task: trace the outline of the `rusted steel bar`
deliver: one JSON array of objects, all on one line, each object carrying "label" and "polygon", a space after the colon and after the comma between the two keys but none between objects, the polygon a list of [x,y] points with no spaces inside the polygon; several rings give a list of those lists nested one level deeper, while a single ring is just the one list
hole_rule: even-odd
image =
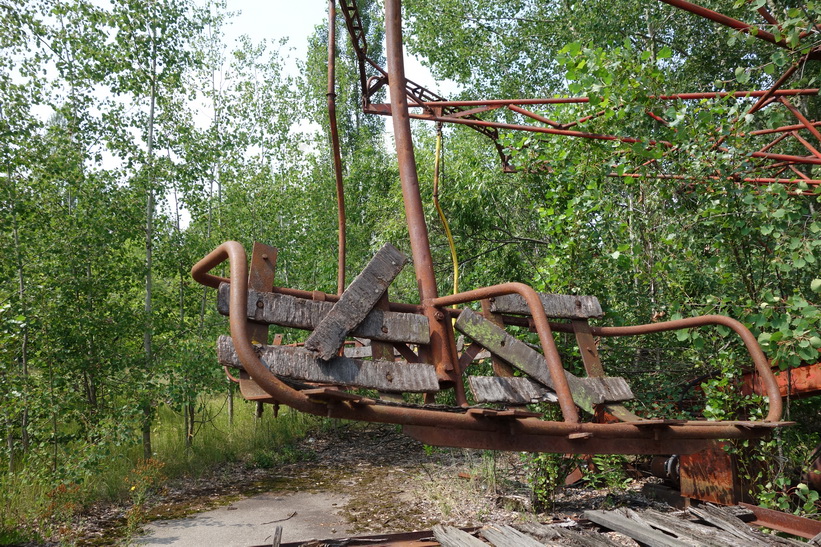
[{"label": "rusted steel bar", "polygon": [[[751,131],[745,134],[750,136],[778,133],[783,133],[805,128],[806,126],[803,124],[796,124],[779,127],[772,129],[765,129]],[[821,121],[817,121],[810,124],[814,127],[821,126]]]},{"label": "rusted steel bar", "polygon": [[757,38],[761,39],[784,48],[789,48],[784,40],[777,40],[773,34],[760,29],[754,34],[750,32],[753,25],[748,24],[718,12],[703,7],[685,0],[660,0],[663,2],[675,7],[692,13],[704,18],[734,29],[741,32],[749,33]]},{"label": "rusted steel bar", "polygon": [[434,300],[432,304],[443,307],[477,301],[508,294],[519,294],[526,300],[540,340],[549,372],[554,383],[554,389],[558,397],[563,416],[566,422],[573,423],[578,423],[579,419],[578,412],[572,397],[557,348],[543,307],[538,294],[533,288],[521,283],[507,283],[465,292],[454,295],[440,297]]},{"label": "rusted steel bar", "polygon": [[780,97],[779,99],[801,123],[803,127],[806,129],[821,142],[821,133],[809,119],[796,107],[784,97]]},{"label": "rusted steel bar", "polygon": [[809,185],[816,185],[821,184],[821,179],[814,179],[806,178],[806,174],[800,180],[785,178],[761,177],[742,177],[728,176],[724,177],[714,176],[703,177],[684,175],[649,174],[637,173],[629,173],[619,174],[614,172],[607,175],[611,177],[618,177],[622,178],[626,177],[655,179],[666,180],[694,180],[692,181],[707,180],[713,181],[722,180],[748,183],[759,184],[777,184],[794,185],[803,182]]},{"label": "rusted steel bar", "polygon": [[[585,132],[552,128],[553,127],[538,127],[481,120],[471,120],[425,114],[420,114],[408,113],[409,118],[438,122],[443,122],[500,129],[518,130],[555,135],[601,140],[624,142],[629,144],[644,143],[649,146],[656,145],[660,145],[668,147],[673,147],[672,143],[665,141],[657,141],[653,140],[645,141],[641,139],[629,137],[622,137],[614,135],[589,133]],[[390,112],[378,112],[384,115],[390,115]]]},{"label": "rusted steel bar", "polygon": [[751,524],[764,527],[783,532],[807,539],[811,539],[820,534],[821,534],[821,521],[811,519],[745,503],[738,504],[754,513],[756,520],[749,522]]},{"label": "rusted steel bar", "polygon": [[[472,107],[491,106],[500,107],[512,105],[542,105],[565,104],[582,104],[589,103],[589,97],[549,97],[545,98],[507,99],[422,101],[419,106],[428,108],[436,106],[443,107]],[[817,95],[820,88],[803,88],[801,89],[771,90],[753,90],[729,92],[698,92],[650,95],[649,99],[664,100],[697,100],[732,97],[739,98],[758,98],[766,95],[773,96]]]},{"label": "rusted steel bar", "polygon": [[772,97],[783,96],[779,94],[780,89],[795,72],[801,63],[794,63],[785,71],[767,92],[760,96],[759,100],[747,111],[751,114],[764,107]]},{"label": "rusted steel bar", "polygon": [[345,289],[346,265],[346,217],[341,155],[336,112],[335,71],[336,49],[336,0],[329,0],[328,31],[328,65],[327,104],[333,159],[338,216],[338,256],[337,293],[341,295]]},{"label": "rusted steel bar", "polygon": [[387,0],[385,4],[385,26],[393,125],[399,170],[414,267],[424,314],[429,319],[431,328],[431,343],[429,348],[422,348],[422,359],[429,359],[435,367],[441,381],[455,386],[458,404],[466,403],[464,388],[458,374],[458,362],[453,331],[445,321],[442,312],[436,309],[432,302],[438,295],[433,263],[416,167],[408,110],[401,27],[401,0]]},{"label": "rusted steel bar", "polygon": [[817,158],[821,158],[821,152],[813,146],[810,142],[805,139],[796,131],[790,134],[803,145],[809,151]]},{"label": "rusted steel bar", "polygon": [[[702,316],[649,324],[623,327],[605,327],[591,326],[591,331],[594,336],[615,336],[613,337],[640,335],[686,329],[712,325],[721,325],[731,329],[740,337],[751,357],[756,370],[760,376],[762,384],[769,399],[769,408],[768,413],[764,421],[771,422],[776,422],[781,419],[783,411],[783,404],[777,382],[767,360],[754,335],[740,322],[729,317],[717,315]],[[565,332],[572,332],[572,325],[560,326],[554,325],[554,330]]]},{"label": "rusted steel bar", "polygon": [[781,134],[776,138],[765,146],[758,150],[760,152],[766,152],[784,139],[791,135],[791,132],[786,132]]}]

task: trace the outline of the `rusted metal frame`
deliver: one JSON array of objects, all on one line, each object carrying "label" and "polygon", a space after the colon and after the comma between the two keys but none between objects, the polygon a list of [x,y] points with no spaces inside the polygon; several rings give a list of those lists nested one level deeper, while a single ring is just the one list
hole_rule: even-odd
[{"label": "rusted metal frame", "polygon": [[815,156],[821,159],[821,154],[810,142],[805,139],[796,131],[795,131],[790,134],[797,140]]},{"label": "rusted metal frame", "polygon": [[[778,128],[770,129],[766,129],[750,131],[746,135],[754,136],[761,135],[777,133],[783,133],[806,128],[805,124],[795,124],[793,125],[783,126]],[[817,121],[815,122],[811,122],[811,126],[816,127],[821,126],[821,121]]]},{"label": "rusted metal frame", "polygon": [[554,384],[554,389],[559,399],[559,403],[565,422],[572,423],[579,423],[579,417],[577,408],[573,400],[561,360],[543,307],[538,294],[532,287],[521,283],[506,283],[465,292],[454,295],[440,297],[433,300],[434,305],[445,307],[477,301],[508,294],[520,294],[527,303],[537,331],[545,358],[546,364]]},{"label": "rusted metal frame", "polygon": [[346,282],[346,217],[340,145],[337,123],[336,108],[335,73],[336,49],[336,0],[329,0],[328,31],[328,65],[327,104],[333,159],[338,217],[338,230],[337,293],[341,295],[345,288]]},{"label": "rusted metal frame", "polygon": [[796,107],[788,100],[780,96],[779,101],[787,107],[790,111],[813,136],[821,142],[821,133],[807,117]]},{"label": "rusted metal frame", "polygon": [[[817,95],[820,89],[814,88],[791,89],[781,90],[777,88],[765,90],[746,90],[730,92],[701,92],[679,93],[656,95],[649,95],[650,99],[669,101],[670,100],[694,100],[711,99],[732,97],[737,98],[756,98],[772,94],[779,96],[810,95]],[[463,107],[527,105],[584,104],[590,101],[589,97],[548,97],[546,98],[503,99],[469,100],[436,100],[436,106],[447,107]],[[424,106],[434,106],[426,104]]]},{"label": "rusted metal frame", "polygon": [[723,14],[703,7],[685,0],[659,0],[674,7],[675,7],[689,12],[741,32],[747,33],[755,37],[787,49],[790,49],[785,40],[777,40],[773,34],[763,30],[759,29],[753,34],[750,29],[754,26]]},{"label": "rusted metal frame", "polygon": [[739,505],[753,512],[756,519],[748,523],[753,525],[760,526],[783,532],[807,539],[811,539],[820,534],[821,534],[821,521],[798,516],[758,506],[745,503],[740,503]]},{"label": "rusted metal frame", "polygon": [[[369,100],[368,85],[366,76],[365,61],[367,58],[367,44],[364,30],[359,13],[356,0],[339,0],[343,15],[353,47],[357,54],[358,66],[362,98],[363,101]],[[329,0],[331,4],[335,0]]]},{"label": "rusted metal frame", "polygon": [[438,291],[416,167],[408,110],[401,25],[401,0],[386,0],[385,5],[385,24],[392,116],[399,172],[413,261],[423,313],[430,322],[431,342],[429,347],[420,348],[420,357],[434,365],[441,382],[454,387],[458,404],[466,404],[466,399],[458,368],[458,359],[453,331],[440,310],[436,309],[434,301],[438,296]]},{"label": "rusted metal frame", "polygon": [[[508,105],[507,108],[511,111],[541,122],[558,129],[566,129],[568,126],[550,119],[514,105]],[[574,125],[579,122],[573,122]]]},{"label": "rusted metal frame", "polygon": [[802,174],[802,180],[798,180],[786,178],[766,177],[759,177],[715,176],[701,177],[685,175],[654,174],[634,173],[628,173],[620,174],[613,172],[607,176],[618,178],[623,178],[627,177],[638,178],[644,178],[666,180],[689,180],[696,181],[705,179],[713,181],[722,180],[758,184],[776,184],[793,185],[802,182],[812,185],[816,185],[821,184],[821,179],[811,179]]},{"label": "rusted metal frame", "polygon": [[445,122],[466,125],[474,125],[494,128],[499,129],[520,130],[538,133],[584,138],[595,140],[602,140],[623,142],[628,144],[643,143],[649,146],[660,145],[673,148],[674,144],[666,141],[646,140],[629,137],[622,137],[613,135],[589,133],[578,131],[565,130],[548,127],[536,127],[517,124],[512,124],[497,122],[492,122],[481,120],[467,120],[455,119],[443,116],[409,113],[409,118],[438,122]]},{"label": "rusted metal frame", "polygon": [[764,107],[773,96],[780,96],[776,94],[786,82],[797,70],[799,66],[807,58],[803,57],[800,61],[791,65],[779,78],[764,95],[762,95],[756,103],[749,109],[747,113],[752,114]]},{"label": "rusted metal frame", "polygon": [[790,136],[791,132],[784,132],[775,139],[757,151],[760,152],[766,152],[784,139]]},{"label": "rusted metal frame", "polygon": [[[636,453],[642,453],[640,439],[653,443],[660,439],[738,439],[762,436],[764,431],[750,430],[742,424],[713,422],[675,423],[658,428],[625,423],[613,424],[579,423],[544,421],[532,418],[521,418],[500,420],[480,417],[465,413],[455,413],[424,409],[381,405],[357,405],[353,403],[322,404],[313,401],[307,396],[281,382],[262,364],[247,336],[247,319],[245,314],[231,314],[229,321],[236,351],[245,371],[274,399],[299,411],[329,417],[395,424],[437,427],[478,432],[497,432],[501,427],[516,434],[563,437],[576,433],[589,433],[595,437],[610,438],[637,439]],[[230,262],[231,309],[247,309],[247,265],[245,251],[238,242],[230,241],[222,244],[197,263],[192,270],[192,277],[203,285],[218,286],[222,278],[209,274],[211,270],[226,260]]]},{"label": "rusted metal frame", "polygon": [[[615,337],[640,335],[716,325],[724,326],[731,329],[740,337],[746,348],[760,377],[766,393],[769,398],[769,407],[765,422],[776,422],[781,419],[783,411],[783,405],[777,381],[766,357],[753,334],[740,322],[729,317],[717,315],[702,316],[649,324],[621,327],[603,327],[591,326],[591,331],[594,336],[611,336]],[[559,328],[554,327],[555,331],[572,332],[572,326],[564,325]]]},{"label": "rusted metal frame", "polygon": [[786,168],[788,168],[798,175],[803,181],[809,183],[814,180],[804,173],[800,171],[793,165],[790,165]]},{"label": "rusted metal frame", "polygon": [[602,111],[595,114],[568,124],[563,124],[554,121],[525,109],[522,108],[515,105],[508,105],[508,109],[514,112],[537,121],[544,123],[558,129],[566,129],[573,126],[603,114],[606,112]]}]

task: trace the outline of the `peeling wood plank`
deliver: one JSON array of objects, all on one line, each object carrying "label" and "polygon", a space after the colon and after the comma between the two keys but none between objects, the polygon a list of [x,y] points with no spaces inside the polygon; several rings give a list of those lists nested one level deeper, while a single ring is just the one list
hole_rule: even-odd
[{"label": "peeling wood plank", "polygon": [[346,337],[365,319],[388,288],[390,284],[401,271],[408,259],[402,253],[387,242],[357,277],[353,281],[328,313],[319,323],[305,342],[305,348],[315,352],[321,359],[329,360],[336,356]]},{"label": "peeling wood plank", "polygon": [[[434,366],[426,364],[386,361],[367,361],[338,357],[326,361],[318,359],[313,353],[302,348],[287,346],[257,346],[260,359],[274,375],[305,381],[355,386],[389,392],[434,392],[440,390]],[[221,364],[232,366],[241,366],[230,336],[221,336],[218,340],[218,357]]]},{"label": "peeling wood plank", "polygon": [[[594,296],[565,295],[549,294],[539,294],[542,305],[548,318],[575,319],[602,318],[604,314],[598,299]],[[513,294],[496,297],[492,300],[491,311],[495,313],[505,313],[517,315],[531,315],[529,308],[523,297],[517,294]]]},{"label": "peeling wood plank", "polygon": [[[309,300],[281,294],[249,290],[247,316],[250,320],[305,330],[313,330],[331,310],[334,304],[330,302]],[[360,325],[352,331],[351,335],[374,340],[420,344],[430,344],[429,322],[427,318],[420,314],[373,310],[365,318]],[[230,309],[229,302],[230,284],[220,284],[218,295],[218,311],[224,315],[229,315]]]},{"label": "peeling wood plank", "polygon": [[651,547],[690,547],[691,544],[681,541],[662,532],[654,530],[648,525],[640,523],[635,520],[629,518],[624,514],[614,511],[605,512],[607,511],[590,510],[584,512],[584,517],[599,525],[632,538],[639,542],[647,545]]},{"label": "peeling wood plank", "polygon": [[487,547],[487,544],[469,534],[468,533],[451,526],[435,525],[432,529],[435,538],[440,543],[442,547]]},{"label": "peeling wood plank", "polygon": [[708,547],[746,547],[746,543],[739,541],[718,529],[700,525],[682,518],[679,518],[650,509],[646,509],[641,514],[643,519],[655,528],[674,535],[680,539]]},{"label": "peeling wood plank", "polygon": [[468,379],[471,390],[477,403],[493,403],[526,404],[545,401],[550,402],[557,402],[556,394],[528,378],[520,377],[469,376]]},{"label": "peeling wood plank", "polygon": [[544,547],[540,542],[529,536],[510,526],[489,526],[480,530],[480,534],[493,545],[496,547]]}]

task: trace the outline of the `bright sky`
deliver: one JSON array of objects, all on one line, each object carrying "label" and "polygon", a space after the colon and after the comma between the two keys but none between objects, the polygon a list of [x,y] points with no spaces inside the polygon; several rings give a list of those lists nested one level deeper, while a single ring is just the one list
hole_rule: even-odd
[{"label": "bright sky", "polygon": [[[284,37],[288,37],[288,48],[295,48],[289,55],[297,59],[304,59],[307,52],[307,40],[316,25],[323,24],[327,20],[328,0],[304,0],[300,1],[276,0],[261,1],[257,0],[227,0],[227,10],[241,12],[232,19],[232,23],[226,31],[226,38],[230,44],[239,35],[248,34],[256,44],[264,38],[270,42],[275,42]],[[453,85],[449,86],[437,85],[429,71],[413,58],[406,58],[406,74],[408,78],[438,93],[445,94],[454,89]],[[347,39],[346,32],[339,39]],[[338,17],[343,17],[337,9]]]}]

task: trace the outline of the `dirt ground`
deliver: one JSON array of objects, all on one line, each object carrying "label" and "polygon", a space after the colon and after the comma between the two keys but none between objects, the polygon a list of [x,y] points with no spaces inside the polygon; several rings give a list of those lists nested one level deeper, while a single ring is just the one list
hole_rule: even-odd
[{"label": "dirt ground", "polygon": [[[668,508],[642,496],[640,481],[616,490],[575,487],[562,489],[556,499],[556,505],[549,514],[533,511],[531,488],[527,484],[525,458],[520,454],[427,447],[405,436],[395,426],[340,424],[302,440],[296,452],[305,456],[305,460],[268,469],[253,468],[241,463],[226,465],[207,477],[174,481],[153,498],[146,515],[148,520],[175,518],[229,504],[244,497],[265,492],[333,492],[346,494],[348,501],[340,512],[349,523],[348,529],[358,534],[398,532],[429,529],[435,524],[466,526],[527,521],[551,522],[581,515],[584,510],[622,506]],[[128,507],[95,507],[74,527],[71,536],[78,545],[112,544],[122,533]]]}]

